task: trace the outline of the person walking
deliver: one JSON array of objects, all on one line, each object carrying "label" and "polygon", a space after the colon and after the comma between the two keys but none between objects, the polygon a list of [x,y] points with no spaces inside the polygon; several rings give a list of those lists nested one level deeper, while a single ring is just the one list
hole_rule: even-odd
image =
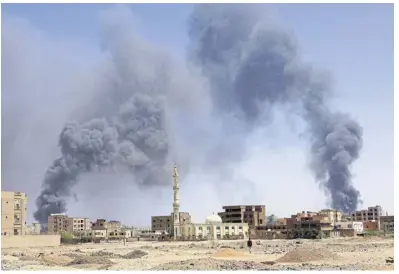
[{"label": "person walking", "polygon": [[251,254],[252,242],[251,238],[249,237],[248,241],[247,242],[247,246],[249,250],[250,255]]}]

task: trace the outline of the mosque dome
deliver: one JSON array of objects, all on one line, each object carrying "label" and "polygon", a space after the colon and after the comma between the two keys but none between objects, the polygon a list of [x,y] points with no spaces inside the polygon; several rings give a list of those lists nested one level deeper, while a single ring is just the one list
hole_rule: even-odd
[{"label": "mosque dome", "polygon": [[215,214],[214,214],[210,216],[209,215],[206,219],[206,222],[207,224],[222,223],[222,220],[220,216]]}]

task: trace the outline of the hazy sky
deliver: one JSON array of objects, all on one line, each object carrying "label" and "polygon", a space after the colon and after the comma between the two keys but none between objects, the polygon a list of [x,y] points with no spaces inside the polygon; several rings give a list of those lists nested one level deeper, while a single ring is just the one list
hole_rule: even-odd
[{"label": "hazy sky", "polygon": [[[36,4],[2,4],[2,30],[11,32],[16,47],[23,45],[23,50],[11,67],[2,66],[2,77],[16,77],[10,81],[12,89],[2,92],[2,115],[15,115],[16,121],[8,125],[11,129],[8,138],[14,139],[14,146],[2,147],[2,189],[27,192],[29,199],[29,211],[34,213],[34,201],[40,190],[40,185],[46,169],[59,154],[57,147],[58,135],[63,126],[73,115],[82,88],[67,80],[70,75],[84,82],[85,74],[78,72],[92,66],[98,61],[101,45],[98,22],[99,13],[110,5]],[[393,4],[274,4],[267,7],[276,20],[294,34],[301,50],[303,59],[328,72],[333,76],[335,90],[338,94],[334,101],[335,108],[347,112],[361,124],[364,130],[364,146],[360,158],[353,166],[354,183],[361,193],[364,207],[380,204],[390,213],[394,211],[393,170],[393,109],[394,25]],[[195,221],[202,221],[207,215],[220,210],[221,205],[243,202],[243,194],[247,204],[261,203],[266,205],[267,213],[285,216],[303,210],[316,210],[325,207],[325,199],[323,193],[314,182],[308,169],[306,143],[290,132],[290,128],[277,117],[267,132],[258,132],[249,138],[255,143],[238,172],[243,178],[254,181],[257,189],[250,189],[245,193],[232,191],[231,197],[221,199],[204,174],[182,183],[181,210],[191,212]],[[149,225],[149,215],[167,215],[171,210],[172,198],[170,189],[158,197],[149,199],[145,194],[130,196],[131,188],[125,186],[119,190],[112,189],[101,192],[86,190],[97,195],[79,199],[75,204],[69,206],[71,215],[86,215],[92,218],[102,217],[120,219],[131,224]],[[139,30],[144,38],[183,59],[188,41],[185,21],[191,10],[191,5],[166,4],[156,5],[133,4],[128,6],[138,18]],[[135,208],[148,206],[147,216],[139,216]],[[7,132],[2,118],[2,139]],[[99,184],[107,178],[98,178]],[[2,55],[3,60],[12,57]],[[127,218],[126,211],[131,213]]]}]

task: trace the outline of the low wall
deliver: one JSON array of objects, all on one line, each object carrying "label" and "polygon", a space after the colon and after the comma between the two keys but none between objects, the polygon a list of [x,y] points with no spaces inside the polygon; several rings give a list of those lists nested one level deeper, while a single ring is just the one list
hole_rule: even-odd
[{"label": "low wall", "polygon": [[15,235],[12,235],[8,236],[2,236],[1,239],[1,248],[8,248],[31,247],[47,247],[60,246],[61,242],[61,236],[59,235],[27,235],[21,236]]}]

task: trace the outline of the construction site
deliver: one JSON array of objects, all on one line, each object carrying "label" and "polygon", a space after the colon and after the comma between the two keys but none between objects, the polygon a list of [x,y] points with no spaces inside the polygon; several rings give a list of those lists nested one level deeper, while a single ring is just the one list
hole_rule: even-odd
[{"label": "construction site", "polygon": [[341,237],[317,240],[253,240],[252,253],[248,251],[246,240],[226,240],[186,242],[167,241],[163,242],[155,241],[139,241],[124,243],[119,242],[94,244],[64,245],[52,247],[12,248],[2,248],[2,270],[149,270],[394,270],[394,237],[357,237],[345,238]]}]

